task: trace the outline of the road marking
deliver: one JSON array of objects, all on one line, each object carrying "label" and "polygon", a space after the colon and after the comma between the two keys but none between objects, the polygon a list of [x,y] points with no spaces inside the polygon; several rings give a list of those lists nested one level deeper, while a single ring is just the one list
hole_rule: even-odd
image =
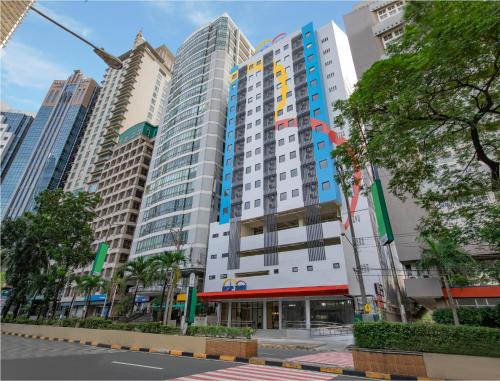
[{"label": "road marking", "polygon": [[134,366],[148,368],[161,370],[164,368],[158,367],[150,366],[138,364],[115,361],[112,361],[112,363],[124,365]]}]

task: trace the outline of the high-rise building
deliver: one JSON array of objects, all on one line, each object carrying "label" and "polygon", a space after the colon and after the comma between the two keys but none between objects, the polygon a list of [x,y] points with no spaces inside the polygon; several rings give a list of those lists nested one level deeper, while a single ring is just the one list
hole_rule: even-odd
[{"label": "high-rise building", "polygon": [[34,200],[37,194],[46,189],[62,188],[70,168],[71,158],[87,125],[89,117],[99,89],[97,83],[91,78],[84,77],[81,71],[77,70],[66,80],[57,80],[53,82],[38,112],[17,152],[15,159],[6,174],[2,179],[2,217],[17,217],[34,206]]},{"label": "high-rise building", "polygon": [[[422,249],[420,244],[416,240],[418,234],[417,228],[420,218],[424,216],[425,211],[417,205],[411,195],[407,195],[404,202],[388,191],[388,185],[391,175],[387,169],[378,168],[387,206],[388,214],[394,236],[394,240],[387,249],[391,248],[405,269],[404,276],[404,282],[406,295],[431,310],[444,305],[443,294],[441,281],[438,277],[430,276],[429,272],[422,272],[418,267],[418,263],[421,257]],[[377,60],[385,58],[388,46],[403,35],[404,25],[404,11],[405,1],[396,1],[364,1],[356,5],[353,11],[343,16],[358,79]],[[452,289],[457,304],[467,306],[490,306],[498,303],[498,286],[494,291],[487,287],[474,287],[464,292],[460,289]],[[484,259],[488,260],[492,258],[491,252],[481,245],[468,247],[468,251],[479,260]],[[452,165],[453,160],[447,159],[447,166]]]},{"label": "high-rise building", "polygon": [[385,56],[386,48],[393,42],[401,36],[403,32],[403,21],[404,0],[392,1],[363,1],[356,5],[353,11],[343,16],[350,45],[356,71],[357,77],[361,78],[363,73],[376,61]]},{"label": "high-rise building", "polygon": [[73,164],[73,166],[64,190],[73,192],[84,191],[94,192],[97,188],[101,173],[112,152],[120,133],[137,124],[146,121],[154,125],[158,125],[163,114],[167,93],[167,86],[170,80],[174,57],[167,47],[162,45],[154,49],[143,37],[140,31],[134,41],[133,48],[123,54],[119,57],[125,66],[119,70],[108,68],[102,82],[102,88],[88,127]]},{"label": "high-rise building", "polygon": [[[354,269],[355,263],[348,224],[346,203],[335,179],[336,166],[331,154],[333,147],[345,141],[350,130],[332,126],[335,114],[334,103],[349,96],[356,78],[347,38],[337,25],[332,22],[316,30],[311,22],[289,36],[280,35],[268,46],[232,70],[227,117],[225,150],[219,221],[211,223],[204,292],[198,295],[202,300],[217,302],[219,306],[217,317],[220,324],[270,329],[309,328],[320,322],[352,323],[355,312],[362,308],[359,283]],[[361,268],[370,305],[374,307],[383,278],[380,270],[382,261],[376,248],[367,199],[355,188],[349,204],[360,254]]]},{"label": "high-rise building", "polygon": [[21,112],[11,111],[2,111],[0,114],[0,142],[1,164],[1,179],[5,176],[13,162],[20,147],[33,120],[32,116]]},{"label": "high-rise building", "polygon": [[34,0],[2,0],[0,3],[0,48],[5,47],[8,41],[22,20],[29,9],[29,8],[34,2]]},{"label": "high-rise building", "polygon": [[[94,235],[93,249],[100,251],[99,245],[107,244],[102,250],[107,257],[100,271],[105,279],[111,279],[117,267],[127,262],[141,202],[153,150],[153,141],[157,132],[157,128],[146,121],[131,127],[120,134],[111,156],[105,165],[96,192],[102,198],[95,211],[97,215],[92,224]],[[69,307],[74,294],[81,292],[73,286],[66,288],[62,302],[62,308]],[[81,313],[85,302],[83,295],[77,300],[76,308],[72,313],[78,317]],[[104,305],[104,298],[93,297],[97,300],[93,304],[98,312]],[[76,270],[76,274],[89,274],[92,270],[91,266]],[[109,298],[108,303],[112,302]]]},{"label": "high-rise building", "polygon": [[247,59],[251,54],[252,46],[227,14],[222,15],[190,35],[177,52],[165,116],[159,129],[140,213],[130,258],[153,255],[166,250],[174,250],[181,243],[187,262],[186,266],[193,271],[203,272],[204,268],[208,242],[209,224],[217,219],[219,202],[221,165],[223,156],[225,121],[229,79],[228,74],[232,66]]}]

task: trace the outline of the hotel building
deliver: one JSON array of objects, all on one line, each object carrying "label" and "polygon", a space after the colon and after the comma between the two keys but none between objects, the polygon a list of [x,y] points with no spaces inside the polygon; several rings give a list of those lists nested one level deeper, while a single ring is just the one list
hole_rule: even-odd
[{"label": "hotel building", "polygon": [[[335,146],[345,141],[349,133],[348,128],[335,127],[332,122],[336,112],[334,106],[335,101],[348,98],[357,79],[346,36],[335,23],[331,22],[316,30],[311,23],[289,36],[279,35],[251,57],[231,70],[219,221],[211,223],[209,240],[204,292],[197,295],[204,301],[218,302],[217,319],[220,324],[269,329],[311,328],[327,322],[352,323],[355,312],[362,308],[347,218],[346,204],[335,178],[336,168],[330,153]],[[380,271],[382,259],[378,255],[367,201],[356,186],[349,201],[360,254],[361,268],[369,301],[375,306],[376,291],[384,281]]]}]

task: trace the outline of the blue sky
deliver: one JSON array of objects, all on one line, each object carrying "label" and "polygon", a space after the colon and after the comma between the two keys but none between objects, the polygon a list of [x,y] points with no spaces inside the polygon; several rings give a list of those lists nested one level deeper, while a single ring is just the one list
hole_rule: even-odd
[{"label": "blue sky", "polygon": [[[318,27],[332,19],[344,30],[342,16],[350,11],[356,2],[342,1],[152,1],[76,1],[37,1],[35,6],[57,20],[113,54],[118,55],[130,49],[136,33],[142,28],[145,39],[154,46],[164,44],[175,52],[185,38],[198,28],[223,12],[227,12],[250,40],[254,46],[264,39],[272,38],[280,32],[291,33],[310,21]],[[89,47],[33,12],[29,13],[1,53],[1,101],[16,109],[36,112],[49,86],[54,79],[64,79],[75,69],[80,69],[88,76],[101,82],[105,66]]]}]

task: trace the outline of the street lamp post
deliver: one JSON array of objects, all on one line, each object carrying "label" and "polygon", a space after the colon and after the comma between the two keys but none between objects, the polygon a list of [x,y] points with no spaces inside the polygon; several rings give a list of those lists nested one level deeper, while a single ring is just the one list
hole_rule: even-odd
[{"label": "street lamp post", "polygon": [[30,5],[30,9],[37,13],[52,23],[74,36],[93,48],[94,53],[100,57],[109,67],[119,70],[123,67],[122,61],[118,58],[108,53],[102,48],[100,48],[93,44],[89,41],[84,38],[66,27],[50,17],[42,12],[38,9]]}]

